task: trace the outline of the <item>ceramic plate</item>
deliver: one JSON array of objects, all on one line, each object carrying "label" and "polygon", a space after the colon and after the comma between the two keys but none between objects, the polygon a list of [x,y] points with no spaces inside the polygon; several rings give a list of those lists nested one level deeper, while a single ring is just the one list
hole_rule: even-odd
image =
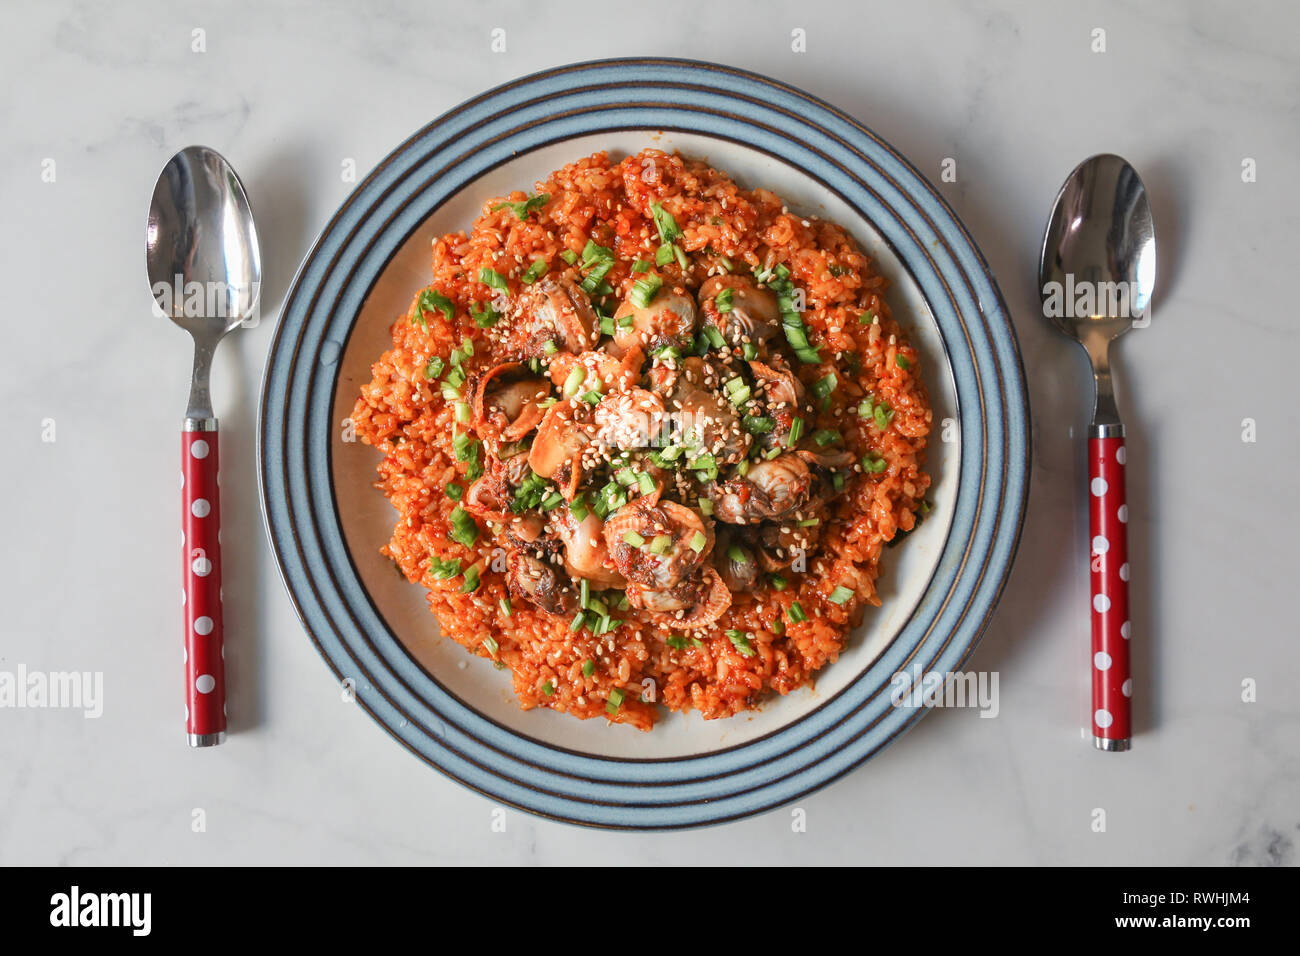
[{"label": "ceramic plate", "polygon": [[[700,62],[636,59],[579,64],[534,75],[488,92],[439,118],[390,154],[355,191],[320,236],[291,287],[271,350],[262,393],[259,454],[264,511],[283,579],[311,637],[339,680],[352,679],[358,703],[411,751],[458,780],[496,799],[546,816],[589,825],[634,828],[685,827],[725,821],[784,804],[830,781],[879,751],[925,712],[890,702],[894,674],[958,671],[976,644],[1009,572],[1022,521],[1028,477],[1028,413],[1018,349],[1000,292],[964,228],[927,182],[890,147],[851,118],[799,91],[752,74]],[[567,162],[603,148],[616,159],[650,145],[704,159],[748,187],[770,187],[801,213],[823,216],[848,228],[891,283],[890,304],[922,355],[937,426],[928,453],[934,511],[883,563],[881,610],[871,611],[837,662],[821,671],[815,687],[769,700],[757,711],[723,721],[668,713],[649,734],[544,710],[520,711],[506,673],[438,636],[422,590],[399,576],[378,550],[390,537],[395,511],[373,486],[378,452],[353,441],[345,421],[372,363],[389,346],[389,327],[428,282],[431,239],[470,225],[485,197],[525,188]]]}]

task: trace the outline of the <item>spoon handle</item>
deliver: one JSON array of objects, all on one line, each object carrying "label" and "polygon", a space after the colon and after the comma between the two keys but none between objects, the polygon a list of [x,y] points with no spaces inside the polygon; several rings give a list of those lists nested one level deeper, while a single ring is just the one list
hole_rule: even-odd
[{"label": "spoon handle", "polygon": [[1092,654],[1092,726],[1095,746],[1106,751],[1129,751],[1131,735],[1130,707],[1133,684],[1130,669],[1130,627],[1128,592],[1129,571],[1126,529],[1128,518],[1125,490],[1126,451],[1122,425],[1094,426],[1089,442],[1090,522],[1091,548],[1090,575]]},{"label": "spoon handle", "polygon": [[224,742],[226,731],[220,545],[220,515],[218,477],[219,457],[218,424],[216,418],[186,418],[182,438],[184,593],[187,737],[191,747],[212,746]]}]

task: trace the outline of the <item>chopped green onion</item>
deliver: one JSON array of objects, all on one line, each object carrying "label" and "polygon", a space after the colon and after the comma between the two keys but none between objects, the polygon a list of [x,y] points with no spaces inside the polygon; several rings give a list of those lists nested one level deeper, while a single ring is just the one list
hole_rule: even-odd
[{"label": "chopped green onion", "polygon": [[664,461],[671,462],[676,461],[682,455],[684,450],[682,446],[678,445],[672,445],[660,450],[660,456]]},{"label": "chopped green onion", "polygon": [[872,417],[874,413],[874,405],[870,397],[862,399],[857,408],[858,414],[862,417],[867,418]]},{"label": "chopped green onion", "polygon": [[750,461],[747,459],[743,459],[737,466],[737,470],[740,476],[742,477],[746,476],[750,468]]},{"label": "chopped green onion", "polygon": [[751,343],[745,342],[742,346],[742,354],[745,360],[752,361],[756,359],[758,355],[758,349]]},{"label": "chopped green onion", "polygon": [[645,544],[645,540],[640,534],[633,530],[629,530],[623,533],[623,539],[624,543],[632,547],[639,548]]},{"label": "chopped green onion", "polygon": [[680,246],[673,244],[672,249],[680,268],[684,271],[689,269],[690,262],[686,254]]},{"label": "chopped green onion", "polygon": [[797,622],[803,622],[807,620],[807,616],[798,601],[790,603],[789,611],[789,615],[792,621]]},{"label": "chopped green onion", "polygon": [[779,617],[772,623],[771,630],[778,635],[783,635],[785,632],[785,625],[783,620]]},{"label": "chopped green onion", "polygon": [[598,598],[591,598],[588,603],[588,610],[608,621],[608,608],[604,601]]},{"label": "chopped green onion", "polygon": [[457,402],[454,406],[454,417],[456,422],[461,423],[468,423],[471,418],[471,409],[469,404],[464,402]]},{"label": "chopped green onion", "polygon": [[811,390],[816,398],[824,398],[830,395],[834,390],[838,383],[836,375],[832,372],[812,384]]},{"label": "chopped green onion", "polygon": [[733,544],[727,548],[727,557],[733,562],[740,564],[745,564],[749,563],[749,558],[745,551],[737,545]]},{"label": "chopped green onion", "polygon": [[651,541],[649,550],[656,555],[662,555],[667,553],[671,549],[672,538],[668,535],[658,535]]},{"label": "chopped green onion", "polygon": [[636,280],[633,284],[630,294],[631,301],[639,308],[647,308],[658,293],[663,283],[662,279],[655,275],[648,275],[640,279]]},{"label": "chopped green onion", "polygon": [[584,578],[579,581],[580,606],[585,609],[589,609],[590,591],[590,584],[588,580]]},{"label": "chopped green onion", "polygon": [[545,696],[552,696],[555,692],[555,687],[552,681],[548,680],[542,687],[542,691]]},{"label": "chopped green onion", "polygon": [[854,596],[855,591],[843,586],[837,586],[832,592],[829,599],[832,603],[842,606],[850,599]]},{"label": "chopped green onion", "polygon": [[801,417],[796,416],[793,419],[786,442],[786,448],[794,448],[799,441],[803,433],[804,423]]},{"label": "chopped green onion", "polygon": [[730,273],[734,271],[733,265],[729,258],[723,256],[719,256],[718,259],[720,263],[727,272]]},{"label": "chopped green onion", "polygon": [[869,325],[873,323],[874,319],[874,315],[869,311],[862,314],[859,318],[859,324],[864,325]]},{"label": "chopped green onion", "polygon": [[479,575],[479,570],[477,565],[472,565],[465,571],[465,581],[459,589],[460,593],[471,593],[477,590],[480,584]]},{"label": "chopped green onion", "polygon": [[571,397],[577,393],[585,380],[587,372],[586,368],[580,364],[576,364],[566,378],[562,387],[562,392],[565,398]]},{"label": "chopped green onion", "polygon": [[479,530],[473,518],[458,505],[457,505],[450,514],[451,529],[449,533],[449,538],[467,547],[472,546],[477,538]]},{"label": "chopped green onion", "polygon": [[467,378],[466,374],[463,369],[456,367],[452,367],[444,377],[444,382],[453,388],[457,389],[466,382]]},{"label": "chopped green onion", "polygon": [[726,633],[734,647],[745,657],[752,657],[756,653],[745,635],[741,632],[729,629]]},{"label": "chopped green onion", "polygon": [[600,328],[602,334],[613,336],[615,333],[615,321],[612,316],[602,315],[599,320]]},{"label": "chopped green onion", "polygon": [[439,356],[434,356],[429,359],[424,371],[424,377],[428,380],[432,380],[438,377],[442,372],[445,366],[444,360]]},{"label": "chopped green onion", "polygon": [[[488,650],[490,655],[495,658],[499,652],[499,646],[497,641],[489,635],[484,637],[482,641],[483,646]],[[502,603],[506,606],[508,612],[509,604],[508,599],[502,599]]]},{"label": "chopped green onion", "polygon": [[578,254],[569,249],[565,249],[560,254],[561,258],[569,265],[574,265],[578,260]]},{"label": "chopped green onion", "polygon": [[688,542],[689,546],[697,553],[702,552],[706,546],[708,539],[701,531],[696,531]]},{"label": "chopped green onion", "polygon": [[479,281],[484,284],[501,291],[508,291],[509,286],[507,281],[499,272],[489,267],[481,267],[479,274]]},{"label": "chopped green onion", "polygon": [[838,430],[828,429],[820,429],[813,434],[813,440],[819,447],[824,447],[842,440],[842,435]]},{"label": "chopped green onion", "polygon": [[772,460],[777,457],[782,453],[780,446],[767,450],[764,454],[765,460]]},{"label": "chopped green onion", "polygon": [[770,582],[775,590],[779,592],[785,590],[788,586],[788,581],[782,576],[778,574],[771,574],[769,577]]},{"label": "chopped green onion", "polygon": [[901,354],[896,354],[895,361],[898,367],[904,370],[910,370],[910,362],[906,357]]},{"label": "chopped green onion", "polygon": [[625,466],[615,471],[614,476],[621,486],[628,487],[637,482],[637,473],[629,466]]},{"label": "chopped green onion", "polygon": [[586,615],[584,611],[580,610],[571,622],[569,629],[570,631],[575,633],[583,627],[586,619]]},{"label": "chopped green onion", "polygon": [[600,390],[594,389],[588,391],[580,396],[581,400],[591,405],[595,405],[599,404],[603,396]]},{"label": "chopped green onion", "polygon": [[665,643],[670,647],[677,650],[683,650],[690,645],[686,637],[679,635],[671,634],[665,639]]},{"label": "chopped green onion", "polygon": [[455,307],[451,300],[446,296],[434,289],[427,289],[421,293],[417,301],[417,314],[422,320],[422,313],[430,311],[440,311],[446,321],[451,321],[455,314]]},{"label": "chopped green onion", "polygon": [[797,527],[809,527],[818,526],[820,519],[815,517],[801,520],[797,523]]},{"label": "chopped green onion", "polygon": [[840,471],[834,471],[831,475],[832,482],[834,490],[838,492],[843,489],[845,482],[845,477]]},{"label": "chopped green onion", "polygon": [[771,432],[775,426],[775,421],[772,417],[744,415],[741,422],[743,428],[748,432],[752,434],[765,434]]},{"label": "chopped green onion", "polygon": [[651,267],[651,263],[645,259],[638,259],[634,261],[631,267],[631,271],[634,273],[643,273],[648,272]]},{"label": "chopped green onion", "polygon": [[588,240],[584,247],[582,254],[582,264],[584,268],[599,262],[613,262],[615,257],[612,249],[600,245],[592,240]]},{"label": "chopped green onion", "polygon": [[738,407],[742,406],[751,400],[752,394],[751,388],[747,385],[732,392],[729,398],[732,404]]},{"label": "chopped green onion", "polygon": [[604,279],[613,268],[614,262],[610,260],[598,260],[584,278],[580,285],[583,291],[590,295],[597,295],[604,284]]},{"label": "chopped green onion", "polygon": [[549,270],[549,265],[545,260],[539,259],[534,261],[524,273],[520,277],[522,282],[526,285],[530,285],[544,275]]},{"label": "chopped green onion", "polygon": [[881,403],[876,405],[873,413],[874,421],[878,429],[883,432],[888,428],[893,416],[893,412],[886,403]]},{"label": "chopped green onion", "polygon": [[584,521],[591,512],[585,501],[585,494],[580,493],[574,500],[569,503],[569,511],[578,522]]},{"label": "chopped green onion", "polygon": [[606,708],[608,714],[613,715],[618,712],[624,699],[624,693],[622,689],[618,688],[613,688],[609,693]]},{"label": "chopped green onion", "polygon": [[545,193],[537,195],[529,195],[526,200],[517,202],[506,201],[493,205],[490,211],[495,212],[504,208],[510,207],[520,221],[524,220],[532,210],[540,208],[550,199],[550,195]]},{"label": "chopped green onion", "polygon": [[463,490],[461,486],[453,482],[447,485],[446,492],[447,496],[456,501],[460,501],[463,495]]},{"label": "chopped green onion", "polygon": [[705,325],[703,331],[711,346],[716,349],[721,349],[725,347],[726,343],[721,331],[711,324]]},{"label": "chopped green onion", "polygon": [[550,511],[559,506],[564,500],[562,496],[559,492],[551,492],[542,502],[541,506],[544,511]]},{"label": "chopped green onion", "polygon": [[596,666],[594,660],[588,659],[583,662],[582,669],[582,673],[584,677],[589,677],[594,673]]},{"label": "chopped green onion", "polygon": [[656,251],[655,264],[661,267],[668,264],[674,260],[675,256],[675,246],[671,243],[662,243]]},{"label": "chopped green onion", "polygon": [[661,240],[666,243],[671,242],[681,236],[681,231],[674,217],[664,209],[661,203],[654,203],[651,207],[651,212]]},{"label": "chopped green onion", "polygon": [[648,495],[654,492],[656,485],[655,481],[649,474],[642,472],[637,475],[637,484],[642,495]]},{"label": "chopped green onion", "polygon": [[712,516],[714,512],[714,506],[712,500],[702,497],[697,499],[697,500],[701,513],[707,516]]},{"label": "chopped green onion", "polygon": [[430,558],[430,572],[435,579],[447,579],[457,576],[461,571],[462,562],[460,558],[442,560]]},{"label": "chopped green onion", "polygon": [[724,314],[732,311],[733,305],[734,290],[731,288],[725,288],[716,294],[714,301],[717,311]]},{"label": "chopped green onion", "polygon": [[470,307],[470,312],[477,326],[484,329],[493,327],[499,319],[501,314],[489,305],[480,310],[473,306]]},{"label": "chopped green onion", "polygon": [[615,321],[618,328],[626,329],[634,327],[635,322],[634,317],[630,314],[619,317],[616,317]]},{"label": "chopped green onion", "polygon": [[870,473],[877,474],[884,472],[888,466],[888,462],[883,458],[869,454],[864,456],[861,463],[864,470]]},{"label": "chopped green onion", "polygon": [[499,600],[499,606],[504,616],[508,618],[508,617],[512,616],[512,606],[509,597],[504,597]]}]

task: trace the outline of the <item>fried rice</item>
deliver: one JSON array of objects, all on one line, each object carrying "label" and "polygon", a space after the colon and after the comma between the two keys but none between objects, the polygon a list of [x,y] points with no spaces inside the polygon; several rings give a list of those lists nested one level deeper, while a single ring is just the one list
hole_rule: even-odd
[{"label": "fried rice", "polygon": [[[884,298],[887,284],[843,227],[796,213],[766,188],[745,189],[702,161],[648,149],[618,162],[599,152],[558,169],[531,191],[487,198],[471,228],[433,241],[431,281],[392,326],[392,346],[374,364],[351,415],[358,437],[382,452],[376,485],[398,512],[394,531],[383,551],[410,581],[425,588],[441,634],[510,673],[519,704],[650,729],[662,711],[694,709],[707,719],[732,716],[808,684],[820,669],[835,661],[869,606],[881,605],[876,586],[883,548],[912,529],[928,507],[924,453],[933,417],[921,374],[924,359],[906,339]],[[805,426],[787,446],[805,445],[809,462],[817,462],[822,438],[853,463],[813,469],[832,494],[812,512],[767,521],[815,525],[817,541],[798,556],[781,551],[778,570],[765,570],[702,627],[673,627],[672,618],[604,592],[603,615],[592,614],[586,585],[576,615],[538,606],[512,589],[507,528],[466,508],[466,494],[502,463],[466,412],[476,388],[494,368],[530,366],[544,377],[549,353],[520,344],[521,304],[540,281],[590,288],[593,309],[607,332],[615,310],[650,275],[668,288],[695,295],[709,278],[730,275],[768,282],[794,303],[807,347],[790,356],[795,339],[775,343],[808,395]],[[699,518],[724,535],[746,533],[714,520],[701,492]],[[705,340],[703,361],[730,361],[731,342],[711,353]],[[708,477],[697,471],[666,479],[695,488]],[[706,552],[719,566],[744,548]],[[674,228],[665,238],[663,211]],[[574,507],[567,494],[557,513]]]}]

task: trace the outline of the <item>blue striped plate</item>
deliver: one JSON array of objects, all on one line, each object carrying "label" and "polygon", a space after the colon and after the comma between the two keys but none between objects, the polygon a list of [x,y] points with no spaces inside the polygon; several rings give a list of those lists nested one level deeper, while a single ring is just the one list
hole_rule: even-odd
[{"label": "blue striped plate", "polygon": [[[846,773],[896,738],[926,711],[897,703],[895,676],[959,671],[975,646],[1007,578],[1022,524],[1029,476],[1028,407],[1017,343],[1000,291],[964,227],[925,179],[892,148],[852,118],[794,88],[732,68],[682,60],[632,59],[584,63],[547,71],[499,87],[446,113],[392,152],[356,189],[320,235],[293,283],[271,348],[260,401],[259,456],[263,508],[281,574],[306,630],[337,677],[355,685],[356,702],[409,750],[464,784],[498,800],[548,817],[593,826],[647,829],[697,826],[731,820],[788,803]],[[347,415],[372,363],[388,345],[388,327],[428,281],[432,237],[469,226],[485,197],[530,187],[554,169],[600,148],[620,157],[649,145],[708,160],[746,186],[771,188],[803,214],[817,214],[846,226],[891,281],[890,304],[920,352],[937,423],[928,459],[935,510],[885,561],[879,608],[811,687],[730,720],[703,721],[696,715],[667,715],[651,734],[516,706],[506,674],[438,637],[420,589],[404,581],[377,551],[390,535],[395,512],[372,486],[377,453],[353,440]]]}]

